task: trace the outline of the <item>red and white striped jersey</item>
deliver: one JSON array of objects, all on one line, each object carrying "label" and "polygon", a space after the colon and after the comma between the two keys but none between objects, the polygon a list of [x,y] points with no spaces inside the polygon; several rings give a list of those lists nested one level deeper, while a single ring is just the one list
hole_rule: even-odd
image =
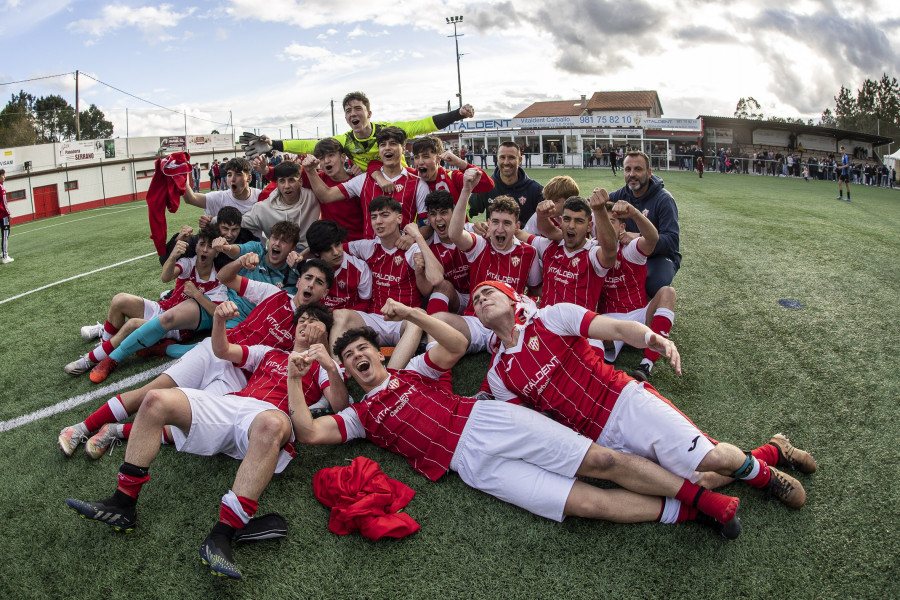
[{"label": "red and white striped jersey", "polygon": [[[403,169],[400,175],[392,179],[382,172],[385,177],[394,184],[395,190],[391,195],[399,202],[402,208],[402,219],[401,228],[410,223],[416,223],[419,218],[427,217],[424,200],[429,191],[426,183],[418,176]],[[369,216],[369,204],[374,198],[384,194],[375,181],[364,173],[338,185],[346,198],[350,199],[355,197],[359,198],[361,210],[363,215],[363,231],[364,239],[372,239],[376,238]]]},{"label": "red and white striped jersey", "polygon": [[469,277],[470,269],[469,264],[464,254],[456,245],[451,243],[447,244],[441,242],[436,232],[429,241],[429,246],[433,253],[444,269],[444,278],[452,283],[457,292],[464,294],[470,294],[470,281]]},{"label": "red and white striped jersey", "polygon": [[239,325],[227,331],[227,337],[230,343],[241,345],[266,345],[282,350],[290,351],[294,343],[294,331],[293,317],[295,309],[292,296],[271,284],[241,277],[239,294],[256,305],[249,315]]},{"label": "red and white striped jersey", "polygon": [[615,266],[609,270],[604,282],[598,310],[603,314],[612,313],[626,313],[648,306],[648,301],[645,288],[647,273],[647,256],[642,253],[638,246],[638,241],[642,238],[637,238],[624,247],[619,243]]},{"label": "red and white striped jersey", "polygon": [[[352,241],[364,239],[364,227],[368,217],[368,212],[363,213],[360,202],[346,198],[340,201],[328,203],[319,202],[321,219],[334,221],[343,226],[348,232],[347,241]],[[339,183],[330,178],[325,172],[320,170],[318,173],[323,182],[330,187],[337,187]],[[307,173],[302,171],[302,183],[303,187],[311,188]]]},{"label": "red and white striped jersey", "polygon": [[412,359],[405,370],[396,371],[390,370],[388,379],[379,387],[369,392],[362,401],[338,413],[335,418],[344,441],[364,437],[379,446],[403,456],[416,471],[434,481],[447,472],[461,434],[476,400],[455,395],[443,389],[437,380],[445,371],[436,368],[426,353]]},{"label": "red and white striped jersey", "polygon": [[340,268],[336,270],[333,283],[322,303],[333,310],[342,309],[349,309],[364,312],[369,312],[372,293],[372,274],[368,265],[362,260],[345,252],[343,256],[343,262]]},{"label": "red and white striped jersey", "polygon": [[467,169],[475,169],[482,172],[481,178],[473,190],[473,193],[487,193],[494,189],[494,181],[484,170],[469,164],[465,169],[461,169],[449,171],[442,167],[438,167],[435,180],[430,182],[426,182],[430,191],[441,190],[439,189],[447,190],[451,195],[455,203],[459,198],[463,185],[464,174]]},{"label": "red and white striped jersey", "polygon": [[[251,373],[245,387],[233,395],[253,398],[270,403],[283,412],[288,413],[288,400],[287,377],[290,352],[262,345],[241,346],[243,356],[240,363],[234,363],[240,368]],[[315,404],[322,396],[323,392],[330,384],[327,372],[315,361],[302,379],[302,386],[307,405]]]},{"label": "red and white striped jersey", "polygon": [[218,282],[216,268],[212,267],[210,275],[207,280],[200,279],[196,270],[196,256],[189,258],[179,258],[175,266],[181,270],[176,278],[175,288],[169,298],[159,301],[159,305],[162,310],[166,311],[190,298],[184,292],[184,286],[187,281],[193,282],[195,286],[211,300],[217,304],[227,300],[227,288]]},{"label": "red and white striped jersey", "polygon": [[[491,243],[480,236],[470,233],[474,243],[469,251],[464,254],[470,265],[470,285],[476,285],[482,281],[493,280],[505,282],[514,288],[516,292],[524,294],[526,286],[537,287],[541,282],[541,272],[540,263],[537,259],[535,248],[516,239],[511,249],[504,253],[496,250]],[[470,303],[464,313],[466,315],[474,315],[474,306]]]},{"label": "red and white striped jersey", "polygon": [[521,400],[593,440],[597,440],[622,390],[633,379],[602,361],[602,353],[596,353],[586,340],[590,323],[597,314],[582,307],[566,303],[539,309],[530,323],[520,332],[515,347],[507,348],[501,344],[499,350],[494,354],[487,378],[490,393],[498,400]]},{"label": "red and white striped jersey", "polygon": [[380,314],[381,310],[388,297],[411,307],[419,307],[422,303],[422,297],[416,285],[414,255],[420,251],[417,244],[413,244],[405,253],[397,248],[386,250],[379,239],[353,241],[347,245],[349,252],[362,260],[369,266],[372,276],[372,288],[370,313]]},{"label": "red and white striped jersey", "polygon": [[600,297],[605,276],[608,270],[599,263],[598,246],[593,240],[587,240],[582,248],[571,253],[566,249],[564,240],[558,242],[537,236],[532,242],[542,263],[543,283],[541,298],[541,306],[550,306],[562,302],[572,303],[592,310],[596,308]]}]

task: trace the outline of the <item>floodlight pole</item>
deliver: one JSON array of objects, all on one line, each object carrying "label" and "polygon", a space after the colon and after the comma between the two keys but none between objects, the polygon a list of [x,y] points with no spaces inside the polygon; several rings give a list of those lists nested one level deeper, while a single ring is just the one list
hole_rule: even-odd
[{"label": "floodlight pole", "polygon": [[458,37],[459,37],[465,34],[457,34],[457,24],[463,22],[463,16],[446,17],[446,24],[452,24],[454,28],[454,34],[447,37],[455,37],[457,71],[458,75],[458,92],[457,96],[459,100],[459,107],[462,107],[461,83],[460,60],[461,56],[459,52],[458,41]]}]

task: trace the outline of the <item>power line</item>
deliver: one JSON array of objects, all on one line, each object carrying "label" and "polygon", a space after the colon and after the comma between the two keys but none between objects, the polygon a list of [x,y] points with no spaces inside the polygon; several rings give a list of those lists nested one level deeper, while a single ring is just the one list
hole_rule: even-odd
[{"label": "power line", "polygon": [[[184,114],[184,111],[181,111],[160,105],[125,91],[121,89],[99,80],[81,71],[80,74],[114,90],[164,110],[180,115]],[[191,116],[192,119],[199,120],[223,126],[229,126],[231,123],[215,121],[195,116]]]},{"label": "power line", "polygon": [[39,77],[17,81],[10,82],[0,83],[0,86],[11,85],[39,80],[59,77],[66,76],[74,76],[74,72],[65,73],[54,75]]}]

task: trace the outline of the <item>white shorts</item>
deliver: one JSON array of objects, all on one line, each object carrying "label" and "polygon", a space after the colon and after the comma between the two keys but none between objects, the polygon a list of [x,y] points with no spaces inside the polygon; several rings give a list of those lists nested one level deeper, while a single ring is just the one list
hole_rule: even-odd
[{"label": "white shorts", "polygon": [[[148,321],[161,316],[165,312],[161,307],[158,302],[143,298],[144,306],[143,319]],[[181,337],[179,329],[166,332],[162,339],[172,339],[176,341],[181,341]]]},{"label": "white shorts", "polygon": [[225,395],[241,390],[247,383],[247,377],[245,373],[231,362],[215,357],[211,344],[211,338],[206,338],[189,351],[166,370],[165,374],[172,378],[178,387],[204,390],[217,395]]},{"label": "white shorts", "polygon": [[[602,315],[612,319],[626,321],[635,321],[646,325],[647,306],[627,313],[609,313]],[[615,348],[613,352],[604,352],[604,359],[611,363],[614,362],[624,345],[624,341],[618,340],[614,340]],[[602,341],[599,346],[602,348]]]},{"label": "white shorts", "polygon": [[462,315],[465,311],[470,301],[471,295],[472,294],[459,292],[459,291],[454,289],[455,293],[456,292],[459,303],[459,308],[457,314]]},{"label": "white shorts", "polygon": [[565,505],[575,481],[575,475],[592,443],[589,439],[531,409],[499,401],[480,401],[475,404],[462,433],[450,465],[467,485],[543,517],[558,521],[563,521]]},{"label": "white shorts", "polygon": [[402,322],[386,321],[382,315],[362,312],[358,311],[366,326],[371,327],[378,335],[380,346],[396,346],[400,339]]},{"label": "white shorts", "polygon": [[694,424],[672,406],[648,390],[640,382],[632,381],[626,385],[613,408],[597,443],[610,449],[638,455],[657,463],[674,474],[693,481],[697,479],[696,468],[714,445]]},{"label": "white shorts", "polygon": [[491,338],[493,332],[481,323],[477,316],[461,316],[468,326],[470,342],[466,353],[471,354],[485,351],[489,351]]},{"label": "white shorts", "polygon": [[[179,388],[188,398],[191,408],[191,426],[187,436],[177,427],[171,427],[173,441],[178,451],[204,456],[210,456],[221,453],[241,461],[245,457],[249,442],[248,433],[253,420],[262,412],[274,410],[287,417],[272,404],[252,398],[230,395],[216,395],[207,391],[185,388]],[[279,452],[278,460],[275,469],[276,474],[282,472],[292,458],[292,454],[282,448]],[[290,442],[295,441],[292,429]]]}]

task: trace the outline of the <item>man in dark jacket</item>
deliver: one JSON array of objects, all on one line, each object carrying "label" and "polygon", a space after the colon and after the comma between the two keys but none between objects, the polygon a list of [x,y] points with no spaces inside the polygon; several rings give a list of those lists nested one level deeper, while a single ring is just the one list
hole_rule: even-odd
[{"label": "man in dark jacket", "polygon": [[[673,197],[664,187],[662,179],[652,174],[650,167],[649,157],[641,151],[629,151],[625,156],[623,167],[626,186],[610,194],[610,201],[625,200],[632,204],[650,220],[659,232],[659,240],[653,253],[647,261],[647,275],[646,286],[648,297],[652,298],[661,287],[669,285],[680,266],[679,240],[680,234],[677,207]],[[640,234],[635,223],[629,219],[626,223],[626,230],[622,235],[621,242],[625,245]]]},{"label": "man in dark jacket", "polygon": [[543,199],[542,192],[543,186],[535,180],[529,178],[521,167],[522,157],[519,147],[515,142],[505,141],[500,144],[497,156],[497,166],[492,177],[495,183],[494,189],[484,194],[473,194],[469,203],[471,217],[477,215],[484,211],[492,202],[494,198],[504,195],[512,197],[520,206],[519,221],[526,224],[535,211],[537,206]]}]

